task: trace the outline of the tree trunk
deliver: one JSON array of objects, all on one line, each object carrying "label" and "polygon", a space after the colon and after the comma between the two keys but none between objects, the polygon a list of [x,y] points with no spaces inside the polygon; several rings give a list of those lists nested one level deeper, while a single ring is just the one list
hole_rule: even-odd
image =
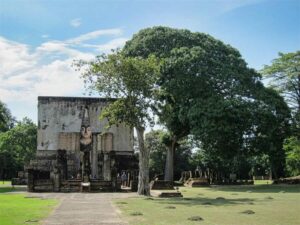
[{"label": "tree trunk", "polygon": [[167,181],[174,181],[174,156],[176,145],[177,140],[174,138],[173,138],[171,143],[167,148],[167,154],[166,158],[165,171],[164,180]]},{"label": "tree trunk", "polygon": [[144,134],[145,128],[143,127],[137,127],[136,129],[138,141],[139,151],[139,170],[138,189],[138,194],[140,195],[144,195],[148,196],[150,195],[149,176],[149,160],[150,154],[148,149],[146,147],[145,149],[144,138]]}]

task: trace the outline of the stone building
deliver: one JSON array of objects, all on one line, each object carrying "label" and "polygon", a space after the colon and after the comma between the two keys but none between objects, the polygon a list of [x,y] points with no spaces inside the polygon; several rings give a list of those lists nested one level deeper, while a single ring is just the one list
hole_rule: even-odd
[{"label": "stone building", "polygon": [[26,168],[28,173],[28,191],[89,191],[116,190],[120,189],[120,183],[118,176],[122,171],[127,171],[131,180],[132,188],[135,188],[138,164],[133,151],[133,129],[121,124],[107,128],[107,120],[98,120],[102,109],[110,103],[114,99],[72,97],[38,97],[38,128],[37,149],[36,158],[30,162],[30,165]]}]

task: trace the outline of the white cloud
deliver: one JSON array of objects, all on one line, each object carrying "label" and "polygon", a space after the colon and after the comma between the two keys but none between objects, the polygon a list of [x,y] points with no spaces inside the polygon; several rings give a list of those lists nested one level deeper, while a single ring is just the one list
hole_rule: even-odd
[{"label": "white cloud", "polygon": [[76,19],[72,19],[70,22],[70,25],[73,27],[77,28],[78,27],[82,24],[81,19],[82,18],[74,18]]},{"label": "white cloud", "polygon": [[[64,96],[81,95],[84,91],[84,87],[83,82],[80,77],[80,73],[71,67],[74,59],[92,60],[98,52],[107,52],[118,47],[122,47],[127,39],[122,37],[114,37],[122,34],[122,30],[118,29],[108,29],[106,30],[98,30],[78,36],[64,41],[58,40],[47,41],[36,47],[8,40],[0,36],[0,100],[6,103],[13,108],[18,104],[23,105],[36,105],[37,96],[44,95]],[[105,43],[101,43],[101,35],[113,36],[111,40]],[[93,43],[100,43],[98,44],[91,44],[87,41],[94,39]],[[28,112],[23,112],[23,116],[31,114]]]},{"label": "white cloud", "polygon": [[72,62],[72,58],[64,61],[60,60],[53,61],[49,64],[43,66],[36,71],[39,75],[38,78],[38,82],[34,82],[32,85],[32,89],[34,90],[32,98],[36,98],[36,92],[39,95],[53,95],[57,96],[62,95],[72,95],[72,93],[78,93],[78,91],[82,91],[83,87],[82,81],[80,78],[80,74],[74,70],[71,66]]},{"label": "white cloud", "polygon": [[7,39],[0,37],[0,69],[1,73],[0,76],[2,77],[6,77],[15,75],[19,71],[23,71],[33,67],[36,63],[33,56],[29,53],[30,51],[29,46],[19,43],[7,40]]},{"label": "white cloud", "polygon": [[89,52],[104,52],[106,53],[113,49],[115,49],[123,46],[128,39],[127,38],[119,37],[112,39],[106,43],[102,44],[91,44],[87,43],[88,41],[98,39],[102,36],[118,36],[122,34],[122,30],[118,28],[114,29],[108,29],[98,30],[84,34],[74,38],[68,39],[64,41],[59,41],[55,40],[42,43],[39,47],[36,48],[36,53],[40,56],[47,55],[51,55],[52,58],[57,58],[61,56],[67,56],[78,59],[85,59],[87,60],[91,58],[91,53],[86,53],[78,50],[78,48],[85,48],[89,50]]},{"label": "white cloud", "polygon": [[115,29],[108,29],[98,30],[81,35],[75,38],[70,39],[66,41],[66,43],[73,44],[78,44],[83,42],[86,41],[98,38],[98,37],[106,35],[113,36],[121,35],[122,34],[122,30],[117,28]]},{"label": "white cloud", "polygon": [[222,10],[223,12],[227,12],[243,7],[251,5],[260,3],[266,0],[219,0],[220,6],[221,4]]},{"label": "white cloud", "polygon": [[115,38],[104,44],[97,44],[99,45],[91,44],[84,44],[80,45],[83,47],[96,49],[95,50],[98,52],[102,52],[106,53],[111,51],[113,49],[119,48],[123,47],[128,39],[126,38]]},{"label": "white cloud", "polygon": [[36,49],[36,54],[39,56],[44,57],[42,56],[49,55],[53,57],[51,58],[57,58],[54,56],[66,56],[74,58],[83,58],[81,59],[91,58],[92,55],[89,53],[84,53],[74,48],[71,48],[67,43],[59,41],[50,41],[42,44],[38,47]]},{"label": "white cloud", "polygon": [[[83,83],[80,78],[80,74],[74,70],[71,66],[74,58],[79,58],[92,59],[95,55],[80,52],[72,49],[55,47],[49,48],[54,52],[41,50],[44,47],[38,47],[34,52],[28,54],[28,58],[18,58],[18,71],[14,67],[14,61],[18,56],[17,52],[10,52],[12,57],[5,59],[11,63],[5,63],[5,73],[0,75],[0,99],[7,103],[12,102],[10,103],[24,102],[31,103],[36,101],[37,96],[42,95],[71,95],[83,91]],[[64,58],[58,59],[53,58],[53,54],[57,54],[57,52],[65,54]],[[10,43],[13,45],[7,46],[8,51],[15,49],[18,44]],[[35,63],[30,63],[31,59]],[[28,63],[31,65],[26,65]]]},{"label": "white cloud", "polygon": [[97,46],[97,50],[101,52],[107,52],[113,49],[119,48],[124,46],[124,45],[128,39],[126,38],[117,38],[112,40],[107,43],[100,45]]}]

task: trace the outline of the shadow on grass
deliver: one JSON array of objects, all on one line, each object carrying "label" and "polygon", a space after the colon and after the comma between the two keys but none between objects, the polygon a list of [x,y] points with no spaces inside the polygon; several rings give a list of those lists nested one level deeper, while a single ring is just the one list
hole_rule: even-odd
[{"label": "shadow on grass", "polygon": [[3,193],[15,191],[16,190],[11,187],[0,187],[0,193]]},{"label": "shadow on grass", "polygon": [[23,191],[27,191],[27,187],[25,186],[17,186],[11,187],[13,186],[9,186],[1,187],[0,185],[0,193],[14,192]]},{"label": "shadow on grass", "polygon": [[179,198],[159,199],[155,199],[154,203],[163,204],[178,205],[193,206],[197,205],[210,206],[216,206],[235,205],[244,205],[255,204],[253,203],[257,200],[249,198],[236,198],[232,199],[224,198],[206,198],[198,197],[195,197],[191,198]]},{"label": "shadow on grass", "polygon": [[300,193],[300,185],[269,185],[265,184],[267,185],[257,185],[237,186],[216,186],[211,188],[211,191],[215,191],[234,192],[247,192],[252,193],[250,192],[257,193]]}]

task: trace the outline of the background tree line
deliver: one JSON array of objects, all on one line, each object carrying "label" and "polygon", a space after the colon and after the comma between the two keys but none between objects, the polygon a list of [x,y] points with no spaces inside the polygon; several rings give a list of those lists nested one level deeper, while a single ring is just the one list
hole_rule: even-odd
[{"label": "background tree line", "polygon": [[34,156],[36,150],[37,140],[37,127],[30,119],[26,118],[20,121],[16,121],[5,104],[0,101],[0,179],[4,180],[6,179],[10,179],[17,176],[17,171],[23,171],[25,166]]}]

